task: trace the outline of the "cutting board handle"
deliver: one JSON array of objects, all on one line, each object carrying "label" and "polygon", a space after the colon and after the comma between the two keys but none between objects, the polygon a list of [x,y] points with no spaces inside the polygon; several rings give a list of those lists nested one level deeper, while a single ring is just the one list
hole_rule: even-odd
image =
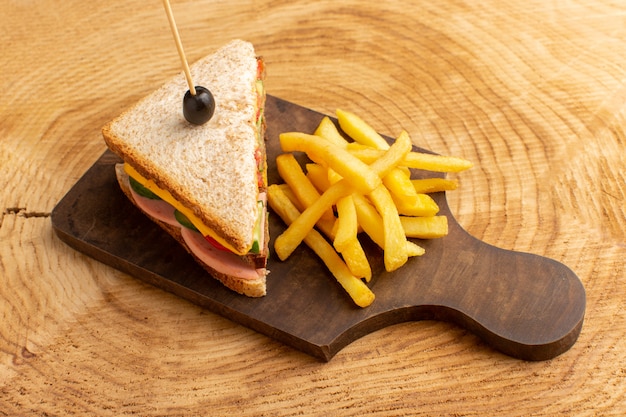
[{"label": "cutting board handle", "polygon": [[470,235],[459,224],[449,213],[450,233],[447,242],[454,243],[454,253],[444,249],[441,262],[447,264],[446,272],[447,278],[441,276],[439,284],[456,290],[434,295],[432,313],[434,318],[454,322],[476,334],[493,347],[513,357],[529,360],[544,360],[552,358],[568,350],[576,341],[583,324],[586,300],[585,290],[579,278],[566,265],[542,256],[497,248]]}]

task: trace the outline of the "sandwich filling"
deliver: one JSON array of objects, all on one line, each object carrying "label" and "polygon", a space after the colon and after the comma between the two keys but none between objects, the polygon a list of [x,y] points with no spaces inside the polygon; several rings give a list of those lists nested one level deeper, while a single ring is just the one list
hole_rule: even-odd
[{"label": "sandwich filling", "polygon": [[265,191],[267,187],[266,160],[264,142],[265,120],[264,109],[265,105],[264,74],[265,70],[263,60],[258,58],[256,82],[254,86],[256,94],[256,118],[255,123],[257,144],[254,155],[257,166],[257,183],[259,190],[257,205],[257,216],[252,241],[247,251],[243,252],[237,250],[195,215],[192,210],[179,203],[168,191],[158,187],[154,181],[142,175],[128,163],[124,163],[124,172],[128,175],[129,187],[136,204],[145,212],[152,217],[169,225],[180,227],[182,236],[189,250],[200,260],[218,272],[231,276],[246,279],[257,279],[265,276],[266,253],[262,253],[266,246],[265,238],[266,234],[265,227],[267,215]]},{"label": "sandwich filling", "polygon": [[[265,268],[258,268],[243,257],[229,250],[209,234],[201,233],[194,222],[204,230],[208,229],[191,213],[192,220],[183,213],[188,211],[184,206],[169,197],[167,191],[161,190],[153,191],[146,187],[139,181],[129,175],[128,179],[130,188],[134,201],[145,213],[154,218],[169,225],[180,227],[182,237],[190,251],[200,260],[218,272],[230,276],[253,280],[263,277],[266,273]],[[249,253],[257,255],[263,250],[265,231],[266,202],[265,193],[260,193],[258,203],[259,209],[257,222],[255,228],[255,240]],[[129,166],[125,163],[125,172]],[[158,196],[163,194],[164,198]]]}]

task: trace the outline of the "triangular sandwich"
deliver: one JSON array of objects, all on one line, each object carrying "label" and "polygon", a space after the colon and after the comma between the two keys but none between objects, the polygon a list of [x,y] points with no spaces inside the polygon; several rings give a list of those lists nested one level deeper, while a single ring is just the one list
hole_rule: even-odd
[{"label": "triangular sandwich", "polygon": [[107,146],[125,161],[115,167],[121,188],[134,204],[181,243],[210,274],[232,290],[255,298],[266,294],[266,269],[269,239],[265,193],[267,185],[266,157],[264,140],[265,124],[263,111],[265,99],[263,60],[256,56],[253,46],[248,42],[235,40],[189,67],[195,84],[208,88],[215,98],[215,113],[207,123],[197,126],[186,121],[182,109],[182,99],[188,87],[183,72],[175,77],[105,126],[102,131]]}]

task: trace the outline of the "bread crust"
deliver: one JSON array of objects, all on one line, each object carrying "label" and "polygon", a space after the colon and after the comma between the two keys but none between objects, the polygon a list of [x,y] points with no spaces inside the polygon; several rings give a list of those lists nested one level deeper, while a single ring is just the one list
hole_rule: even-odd
[{"label": "bread crust", "polygon": [[[131,192],[127,174],[125,173],[121,164],[116,165],[116,177],[120,188],[132,204],[151,220],[159,226],[176,240],[194,259],[204,270],[228,288],[240,294],[250,297],[261,297],[266,295],[266,276],[261,277],[255,280],[243,279],[231,276],[218,272],[203,262],[192,252],[182,236],[180,227],[174,226],[161,221],[144,212],[136,202]],[[266,233],[265,245],[262,253],[267,255],[257,257],[266,260],[269,252],[268,243],[270,234]],[[267,231],[267,218],[265,230]],[[266,270],[266,275],[269,271]]]}]

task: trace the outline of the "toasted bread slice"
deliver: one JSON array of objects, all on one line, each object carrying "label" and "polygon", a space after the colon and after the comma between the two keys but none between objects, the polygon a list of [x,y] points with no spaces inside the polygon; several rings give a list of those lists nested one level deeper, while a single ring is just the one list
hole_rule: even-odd
[{"label": "toasted bread slice", "polygon": [[194,63],[190,68],[195,83],[209,89],[215,98],[216,108],[213,118],[202,126],[192,125],[185,120],[182,111],[182,98],[187,89],[186,79],[181,73],[105,126],[102,132],[107,146],[145,177],[154,181],[159,187],[169,191],[176,200],[193,210],[195,215],[240,253],[246,253],[252,245],[254,225],[257,219],[257,201],[259,190],[257,183],[257,163],[254,156],[259,145],[256,130],[257,92],[255,85],[257,78],[257,58],[251,43],[237,40],[231,42],[216,52]]}]

